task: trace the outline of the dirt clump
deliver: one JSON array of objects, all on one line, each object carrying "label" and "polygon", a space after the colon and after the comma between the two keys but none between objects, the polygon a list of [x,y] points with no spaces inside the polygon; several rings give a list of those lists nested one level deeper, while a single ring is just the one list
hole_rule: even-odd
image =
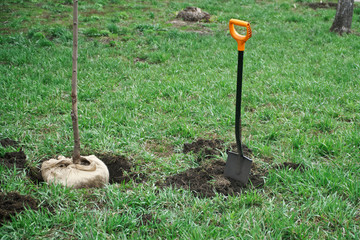
[{"label": "dirt clump", "polygon": [[20,195],[19,193],[15,192],[9,192],[11,193],[3,194],[5,193],[0,193],[0,225],[1,225],[6,221],[10,221],[12,216],[23,211],[27,208],[34,209],[32,210],[37,210],[39,202],[35,199],[28,195]]},{"label": "dirt clump", "polygon": [[176,17],[179,18],[183,19],[184,21],[193,22],[204,21],[209,22],[210,20],[211,15],[197,7],[188,7],[178,13]]},{"label": "dirt clump", "polygon": [[110,184],[119,183],[127,183],[131,181],[138,183],[144,182],[146,180],[146,176],[144,173],[140,173],[135,171],[136,166],[131,164],[128,159],[124,156],[118,155],[120,156],[108,154],[100,154],[99,153],[98,158],[103,161],[108,168],[110,176],[109,177],[109,182]]},{"label": "dirt clump", "polygon": [[221,160],[217,160],[202,166],[195,168],[191,168],[186,171],[180,173],[172,176],[167,177],[163,183],[158,182],[158,186],[162,187],[169,186],[174,186],[178,188],[182,188],[191,191],[195,195],[199,197],[214,197],[216,194],[216,192],[225,195],[233,195],[240,194],[243,189],[252,187],[257,188],[261,187],[264,183],[264,178],[268,172],[260,169],[254,164],[250,174],[249,182],[246,187],[240,182],[224,176],[224,171],[226,163]]},{"label": "dirt clump", "polygon": [[[191,152],[199,154],[198,161],[201,165],[196,168],[191,168],[183,172],[168,177],[162,182],[160,181],[156,184],[161,187],[165,187],[172,186],[189,190],[195,195],[199,197],[214,197],[218,193],[228,196],[240,194],[244,189],[255,188],[261,188],[264,184],[266,175],[268,174],[268,170],[260,168],[254,163],[253,163],[250,174],[249,183],[245,186],[240,182],[224,176],[224,172],[226,163],[222,160],[215,160],[213,156],[221,156],[222,152],[232,151],[237,152],[237,148],[236,143],[232,143],[228,149],[225,145],[223,140],[219,139],[212,139],[208,140],[200,138],[191,143],[185,143],[183,147],[183,153],[187,153]],[[251,156],[252,152],[247,146],[242,145],[244,155]]]},{"label": "dirt clump", "polygon": [[0,157],[0,163],[7,167],[8,168],[13,168],[14,165],[16,165],[16,168],[19,169],[25,169],[26,167],[26,157],[25,153],[21,150],[18,152],[6,152],[3,157]]},{"label": "dirt clump", "polygon": [[44,180],[42,176],[41,171],[39,167],[30,166],[28,169],[27,174],[27,176],[32,182],[37,183],[44,182]]},{"label": "dirt clump", "polygon": [[[0,157],[0,164],[1,164],[10,169],[12,169],[15,165],[17,169],[21,170],[25,169],[27,175],[30,180],[36,183],[43,182],[43,179],[39,168],[28,165],[26,159],[27,158],[25,153],[21,150],[17,152],[9,152],[5,153],[3,157]],[[4,147],[9,146],[15,147],[19,146],[19,143],[13,140],[6,138],[8,139],[2,139],[0,144]]]},{"label": "dirt clump", "polygon": [[4,147],[10,147],[8,146],[16,148],[19,147],[19,143],[17,141],[7,138],[2,139],[0,140],[0,144]]}]

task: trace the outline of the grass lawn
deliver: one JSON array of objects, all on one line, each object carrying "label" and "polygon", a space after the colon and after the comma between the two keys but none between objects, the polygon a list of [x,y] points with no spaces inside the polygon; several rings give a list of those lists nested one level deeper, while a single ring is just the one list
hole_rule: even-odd
[{"label": "grass lawn", "polygon": [[[27,209],[0,224],[1,239],[211,239],[360,239],[360,3],[355,3],[351,34],[342,36],[329,32],[336,10],[331,7],[314,9],[308,4],[318,1],[294,0],[165,1],[88,0],[79,2],[79,47],[78,70],[79,120],[82,154],[125,156],[136,167],[136,171],[147,176],[143,182],[132,181],[109,185],[102,189],[87,189],[77,190],[29,181],[24,170],[0,166],[0,190],[2,194],[13,192],[31,196],[38,201],[38,210]],[[72,0],[8,0],[0,2],[0,139],[10,138],[18,142],[18,146],[0,146],[0,158],[11,152],[23,150],[31,167],[39,166],[41,161],[59,155],[71,156],[73,144],[71,109],[72,39]],[[244,61],[243,100],[242,104],[243,142],[252,152],[251,157],[259,170],[268,171],[263,187],[244,189],[240,195],[228,196],[215,192],[215,197],[200,197],[188,190],[172,187],[159,187],[157,183],[167,177],[201,165],[199,153],[183,153],[183,145],[201,139],[220,139],[225,148],[235,141],[234,131],[237,58],[237,45],[228,32],[228,22],[232,17],[251,22],[253,36],[246,44]],[[176,19],[177,12],[189,6],[196,6],[211,14],[210,22],[187,23]],[[301,164],[303,170],[280,169],[275,167],[285,162]],[[221,151],[211,159],[227,161],[226,151]]]}]

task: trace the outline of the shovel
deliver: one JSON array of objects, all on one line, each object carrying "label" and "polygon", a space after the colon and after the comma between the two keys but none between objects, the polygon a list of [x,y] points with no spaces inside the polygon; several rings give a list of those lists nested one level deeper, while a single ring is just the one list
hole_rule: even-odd
[{"label": "shovel", "polygon": [[[252,160],[244,156],[243,154],[241,142],[241,102],[242,82],[243,62],[243,58],[245,47],[245,42],[250,38],[252,34],[249,22],[241,21],[242,20],[231,19],[229,23],[230,33],[233,38],[237,41],[238,45],[238,64],[237,81],[236,104],[235,127],[235,131],[236,141],[238,153],[233,152],[229,151],[224,173],[225,176],[241,182],[245,186],[247,183],[249,178]],[[236,32],[234,25],[237,25],[242,27],[246,27],[247,31],[246,36],[241,35]]]}]

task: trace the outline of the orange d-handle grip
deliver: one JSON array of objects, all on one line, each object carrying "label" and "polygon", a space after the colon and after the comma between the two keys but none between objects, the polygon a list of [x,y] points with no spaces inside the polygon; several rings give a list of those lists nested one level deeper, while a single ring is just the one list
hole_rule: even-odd
[{"label": "orange d-handle grip", "polygon": [[[231,19],[229,22],[230,33],[233,38],[237,41],[238,45],[238,51],[244,51],[245,49],[245,43],[252,35],[251,26],[250,28],[250,23],[243,21],[235,19]],[[246,27],[247,31],[246,36],[241,35],[236,32],[234,25],[237,25],[242,27]]]}]

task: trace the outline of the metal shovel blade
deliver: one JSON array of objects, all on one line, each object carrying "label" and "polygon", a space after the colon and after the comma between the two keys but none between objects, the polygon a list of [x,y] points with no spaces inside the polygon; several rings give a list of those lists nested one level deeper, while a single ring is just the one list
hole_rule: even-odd
[{"label": "metal shovel blade", "polygon": [[247,184],[249,178],[252,162],[252,160],[240,154],[232,152],[228,152],[228,157],[225,168],[224,175],[231,178],[241,182],[244,186]]}]

